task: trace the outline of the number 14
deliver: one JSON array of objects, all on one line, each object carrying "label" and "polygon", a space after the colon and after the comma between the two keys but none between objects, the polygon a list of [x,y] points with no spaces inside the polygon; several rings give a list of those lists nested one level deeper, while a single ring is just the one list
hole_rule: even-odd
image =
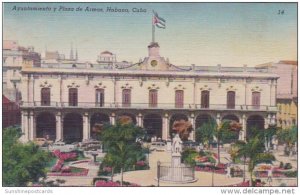
[{"label": "number 14", "polygon": [[283,15],[284,14],[284,10],[278,10],[278,15]]}]

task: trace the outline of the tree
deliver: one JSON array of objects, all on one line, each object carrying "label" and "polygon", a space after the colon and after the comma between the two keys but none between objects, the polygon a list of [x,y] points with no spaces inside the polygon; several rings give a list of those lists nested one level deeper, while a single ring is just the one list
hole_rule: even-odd
[{"label": "tree", "polygon": [[196,129],[196,141],[202,143],[204,145],[208,145],[209,142],[213,141],[213,136],[212,129],[214,129],[216,125],[217,124],[213,121],[209,121],[209,122],[203,124],[203,125]]},{"label": "tree", "polygon": [[291,154],[292,148],[298,141],[297,130],[297,126],[293,126],[293,127],[286,129],[278,129],[276,133],[277,137],[278,138],[280,142],[285,143],[286,145],[285,151],[286,151],[290,154]]},{"label": "tree", "polygon": [[238,148],[237,155],[237,157],[241,158],[247,158],[249,159],[248,170],[250,174],[250,184],[252,187],[253,183],[253,172],[256,165],[263,162],[270,162],[275,160],[275,157],[270,153],[268,153],[264,152],[264,141],[265,140],[261,139],[261,135],[258,135],[249,139],[248,143],[241,141],[237,142],[234,146]]},{"label": "tree", "polygon": [[136,142],[137,138],[141,137],[145,132],[139,127],[135,126],[132,122],[128,122],[128,120],[119,120],[116,125],[106,126],[101,133],[101,137],[104,145],[107,149],[107,153],[105,157],[107,163],[114,169],[119,168],[121,175],[121,185],[123,185],[123,174],[124,170],[133,166],[139,159],[136,157],[142,155],[142,148],[140,143]]},{"label": "tree", "polygon": [[23,144],[18,141],[21,135],[20,129],[11,127],[3,129],[3,186],[26,186],[30,182],[38,182],[39,179],[46,176],[45,167],[50,158],[49,153],[44,151],[40,150],[38,146],[31,142]]},{"label": "tree", "polygon": [[223,121],[218,125],[215,121],[212,120],[207,123],[203,124],[201,127],[196,130],[196,137],[197,141],[199,141],[203,143],[211,141],[213,141],[214,137],[215,137],[217,142],[218,156],[218,163],[220,163],[220,146],[221,142],[225,143],[226,142],[233,139],[238,132],[239,131],[240,131],[241,126],[239,125],[235,122],[227,120]]},{"label": "tree", "polygon": [[179,134],[180,138],[185,141],[186,140],[188,140],[189,135],[192,130],[193,130],[191,122],[187,121],[186,121],[182,119],[183,120],[179,120],[174,122],[172,127],[173,131],[174,131]]}]

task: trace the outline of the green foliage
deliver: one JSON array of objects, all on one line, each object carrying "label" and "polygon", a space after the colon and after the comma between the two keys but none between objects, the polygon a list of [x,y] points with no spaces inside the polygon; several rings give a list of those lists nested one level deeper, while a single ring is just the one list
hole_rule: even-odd
[{"label": "green foliage", "polygon": [[284,164],[281,160],[279,168],[283,168]]},{"label": "green foliage", "polygon": [[37,182],[40,177],[44,177],[46,173],[45,172],[48,160],[50,159],[50,155],[44,151],[40,150],[38,146],[31,142],[24,144],[21,143],[17,140],[21,137],[20,129],[14,128],[7,128],[3,130],[3,186],[26,186],[30,182]]},{"label": "green foliage", "polygon": [[282,167],[287,170],[288,169],[292,169],[292,167],[291,163],[287,163]]},{"label": "green foliage", "polygon": [[218,129],[217,127],[214,133],[218,140],[219,140],[224,143],[228,143],[232,142],[232,140],[236,139],[238,135],[238,132],[236,132],[232,131],[230,125],[231,121],[226,120],[224,121],[223,121],[219,127]]},{"label": "green foliage", "polygon": [[201,143],[203,144],[207,144],[212,141],[213,141],[213,136],[214,134],[212,133],[215,128],[216,128],[216,124],[215,121],[211,121],[207,123],[205,123],[200,127],[196,129],[196,141]]},{"label": "green foliage", "polygon": [[231,121],[227,120],[226,120],[222,122],[218,125],[215,121],[212,120],[207,123],[203,124],[200,128],[196,129],[196,141],[206,144],[209,142],[213,141],[214,136],[217,140],[218,145],[218,163],[220,163],[220,143],[229,143],[236,139],[238,136],[238,132],[232,130],[231,127]]},{"label": "green foliage", "polygon": [[187,149],[183,151],[182,154],[182,161],[186,164],[191,165],[189,166],[194,166],[196,165],[195,158],[197,156],[198,156],[197,150],[196,152],[194,149]]},{"label": "green foliage", "polygon": [[297,177],[298,173],[297,171],[289,171],[284,173],[286,177]]},{"label": "green foliage", "polygon": [[249,159],[248,169],[250,173],[251,180],[252,182],[252,177],[255,166],[260,163],[264,162],[268,163],[275,160],[275,157],[270,153],[265,153],[264,150],[264,139],[261,139],[261,135],[259,132],[256,136],[249,139],[248,142],[244,142],[240,141],[236,143],[234,147],[238,148],[237,154],[236,156],[240,158],[244,158],[245,157]]},{"label": "green foliage", "polygon": [[278,129],[276,133],[277,137],[278,138],[280,142],[285,143],[289,146],[293,145],[294,143],[298,141],[297,136],[298,136],[297,133],[297,126],[293,126],[293,127],[286,129]]},{"label": "green foliage", "polygon": [[144,158],[144,154],[141,146],[136,140],[137,138],[143,136],[144,132],[141,128],[136,126],[131,123],[123,124],[119,122],[115,125],[106,126],[100,135],[105,146],[107,150],[107,153],[103,161],[103,163],[117,170],[120,169],[122,175],[125,170],[130,168],[135,165],[136,162]]}]

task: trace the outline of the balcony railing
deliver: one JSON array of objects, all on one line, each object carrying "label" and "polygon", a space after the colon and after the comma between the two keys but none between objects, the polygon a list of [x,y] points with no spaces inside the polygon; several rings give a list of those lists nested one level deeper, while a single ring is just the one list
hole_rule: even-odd
[{"label": "balcony railing", "polygon": [[200,104],[184,104],[179,107],[174,103],[157,103],[155,106],[151,104],[147,103],[133,103],[124,105],[122,102],[112,103],[105,103],[101,104],[93,102],[78,102],[76,106],[72,106],[67,102],[46,102],[48,103],[35,101],[36,102],[23,102],[21,103],[21,107],[44,107],[67,108],[119,108],[142,109],[162,109],[197,110],[235,110],[242,111],[240,110],[253,111],[272,111],[276,112],[277,111],[277,107],[276,106],[256,105],[235,105],[230,107],[229,108],[227,104],[211,104],[207,107],[200,106],[202,105]]}]

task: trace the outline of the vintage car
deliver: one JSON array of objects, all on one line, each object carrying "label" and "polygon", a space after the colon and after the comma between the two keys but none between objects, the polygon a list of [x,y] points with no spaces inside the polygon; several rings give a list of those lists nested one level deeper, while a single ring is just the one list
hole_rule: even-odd
[{"label": "vintage car", "polygon": [[53,143],[53,141],[52,140],[48,140],[45,138],[35,138],[34,141],[34,143],[38,145],[39,146],[43,147]]},{"label": "vintage car", "polygon": [[151,150],[149,151],[166,151],[166,143],[162,141],[158,141],[156,142],[152,142],[149,149]]},{"label": "vintage car", "polygon": [[49,145],[49,148],[47,148],[51,151],[58,150],[60,150],[60,152],[70,152],[76,150],[77,150],[77,145],[75,144],[66,144],[66,143],[62,141],[59,141],[55,142],[53,144]]}]

